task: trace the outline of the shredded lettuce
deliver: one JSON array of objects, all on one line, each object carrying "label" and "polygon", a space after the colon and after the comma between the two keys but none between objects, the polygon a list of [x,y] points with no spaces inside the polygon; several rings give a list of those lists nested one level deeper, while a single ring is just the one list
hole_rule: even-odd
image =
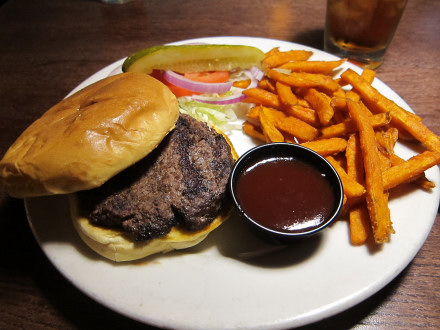
[{"label": "shredded lettuce", "polygon": [[241,130],[241,125],[233,123],[237,120],[237,116],[231,106],[225,105],[220,105],[204,103],[196,101],[186,97],[182,97],[178,99],[181,113],[187,114],[200,121],[206,122],[210,126],[214,125],[221,129],[222,131],[227,132],[235,129],[237,130]]}]

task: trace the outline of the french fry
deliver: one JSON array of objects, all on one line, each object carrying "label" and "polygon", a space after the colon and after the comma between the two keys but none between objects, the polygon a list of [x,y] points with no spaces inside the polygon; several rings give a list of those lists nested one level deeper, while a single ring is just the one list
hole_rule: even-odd
[{"label": "french fry", "polygon": [[[361,245],[369,241],[381,244],[388,241],[394,231],[388,206],[388,190],[405,183],[414,183],[424,189],[432,189],[436,185],[426,178],[424,171],[440,163],[440,138],[423,125],[420,117],[403,109],[381,94],[371,85],[376,76],[374,70],[364,69],[361,75],[349,69],[342,73],[341,78],[334,78],[330,75],[340,61],[324,62],[293,58],[302,52],[281,52],[277,47],[268,52],[265,62],[265,76],[259,81],[258,88],[248,89],[243,92],[247,97],[245,102],[257,104],[248,110],[243,128],[244,133],[263,142],[282,142],[299,143],[319,153],[331,163],[340,176],[344,189],[343,214],[348,215],[351,245]],[[428,150],[408,160],[404,160],[395,154],[394,150],[397,140],[421,142]],[[347,86],[347,90],[341,88]]]},{"label": "french fry", "polygon": [[289,74],[282,73],[276,70],[270,69],[265,74],[270,78],[279,81],[291,86],[298,87],[307,87],[311,88],[314,87],[322,89],[326,91],[332,92],[336,91],[340,86],[329,76],[318,74],[303,73],[293,72]]},{"label": "french fry", "polygon": [[340,138],[330,138],[332,139],[316,140],[302,143],[300,144],[304,146],[317,152],[322,156],[328,156],[337,154],[346,150],[347,144],[347,140]]},{"label": "french fry", "polygon": [[281,108],[280,100],[278,95],[257,87],[258,88],[252,88],[244,90],[242,93],[247,96],[256,101],[256,102],[265,106],[277,108],[277,109]]},{"label": "french fry", "polygon": [[273,48],[267,52],[265,53],[265,57],[268,57],[277,53],[280,52],[279,47],[275,47]]},{"label": "french fry", "polygon": [[429,150],[434,151],[440,151],[440,138],[426,127],[423,123],[407,111],[399,106],[395,103],[384,96],[380,93],[359,75],[351,69],[348,69],[340,76],[345,80],[351,84],[366,102],[374,105],[375,109],[381,112],[390,112],[392,117],[392,123],[395,127],[404,129],[413,136]]},{"label": "french fry", "polygon": [[331,156],[327,156],[326,158],[329,162],[335,169],[340,177],[343,185],[344,190],[344,194],[349,198],[353,198],[354,199],[359,198],[364,196],[366,191],[363,185],[362,185],[355,180],[349,176],[339,163]]},{"label": "french fry", "polygon": [[275,93],[276,91],[275,85],[268,78],[264,77],[258,83],[258,87],[266,90],[270,92]]},{"label": "french fry", "polygon": [[297,97],[295,95],[292,91],[291,87],[281,82],[277,81],[276,84],[276,90],[278,94],[280,100],[283,105],[288,106],[293,106],[297,105],[298,101]]},{"label": "french fry", "polygon": [[361,73],[362,78],[371,84],[373,82],[376,75],[376,72],[373,70],[372,69],[364,68],[362,74]]},{"label": "french fry", "polygon": [[359,94],[351,90],[346,92],[346,98],[349,99],[350,99],[357,102],[360,101],[360,97]]},{"label": "french fry", "polygon": [[320,125],[320,123],[319,118],[315,110],[299,105],[294,105],[296,106],[291,106],[284,109],[284,112],[289,115],[291,115],[315,127],[321,126]]},{"label": "french fry", "polygon": [[314,88],[310,88],[304,96],[311,106],[315,109],[320,120],[320,123],[324,126],[328,124],[333,117],[334,113],[334,110],[330,104],[331,100],[330,97],[323,93],[318,91]]},{"label": "french fry", "polygon": [[[424,173],[422,173],[415,179],[412,182],[419,186],[423,189],[428,190],[432,189],[436,187],[435,183],[427,179]],[[405,162],[405,160],[398,156],[393,153],[394,154],[390,155],[390,159],[393,167],[394,166],[401,164]]]},{"label": "french fry", "polygon": [[347,170],[347,174],[361,184],[364,185],[364,168],[363,161],[362,152],[360,148],[359,135],[357,134],[351,134],[347,142],[346,153],[345,151],[346,158]]},{"label": "french fry", "polygon": [[389,157],[393,154],[394,154],[394,148],[398,138],[398,130],[395,128],[391,128],[386,131],[377,131],[376,134],[376,140],[378,144],[383,150],[385,154]]},{"label": "french fry", "polygon": [[416,155],[408,160],[404,162],[397,165],[393,166],[387,170],[382,174],[384,186],[386,190],[393,188],[403,183],[411,182],[429,168],[439,164],[440,162],[440,152],[424,151],[423,153]]},{"label": "french fry", "polygon": [[255,126],[260,126],[260,114],[262,107],[260,106],[255,106],[248,110],[248,111],[246,114],[247,120]]},{"label": "french fry", "polygon": [[272,113],[269,108],[263,107],[262,108],[260,112],[260,120],[263,131],[264,136],[266,137],[266,141],[269,142],[284,142],[284,138],[282,134],[275,126],[275,118],[274,118]]},{"label": "french fry", "polygon": [[[342,137],[357,131],[357,127],[355,123],[351,119],[346,121],[333,125],[325,127],[321,129],[321,134],[320,138]],[[376,128],[387,125],[390,121],[391,117],[389,113],[382,113],[369,117],[369,121],[373,128]]]},{"label": "french fry", "polygon": [[306,60],[310,58],[313,53],[311,51],[295,50],[290,51],[282,52],[274,51],[266,57],[262,62],[263,66],[269,67],[270,68],[277,67],[288,62],[293,61]]},{"label": "french fry", "polygon": [[376,243],[383,243],[389,241],[391,233],[394,232],[391,221],[390,212],[387,202],[387,196],[384,192],[384,186],[382,176],[380,160],[373,128],[369,123],[368,116],[357,102],[348,99],[347,103],[350,115],[353,120],[356,124],[358,128],[362,153],[363,154],[365,174],[366,191],[366,200],[372,226],[374,239]]},{"label": "french fry", "polygon": [[[296,118],[291,116],[287,116],[284,112],[274,109],[263,107],[262,109],[267,113],[271,114],[272,118],[274,118],[274,124],[276,128],[302,140],[314,140],[318,135],[319,131],[314,127]],[[261,112],[260,115],[261,118]]]},{"label": "french fry", "polygon": [[340,109],[344,109],[347,105],[345,101],[346,94],[344,90],[342,88],[338,88],[333,94],[332,97],[332,101],[331,99],[330,105],[334,108]]},{"label": "french fry", "polygon": [[367,210],[366,204],[362,202],[355,205],[350,209],[349,216],[349,220],[350,240],[352,244],[357,246],[365,244],[367,240],[370,235],[371,230],[371,226],[368,209]]},{"label": "french fry", "polygon": [[245,89],[250,85],[251,81],[250,79],[243,79],[245,80],[234,81],[233,84],[234,87]]},{"label": "french fry", "polygon": [[[354,204],[349,210],[349,220],[350,242],[354,245],[361,245],[365,243],[370,235],[371,227],[368,210],[364,201]],[[346,158],[347,174],[359,183],[364,184],[364,171],[362,153],[360,148],[359,135],[357,134],[351,134],[347,142],[347,146],[345,154]]]},{"label": "french fry", "polygon": [[243,125],[243,132],[248,135],[261,141],[265,142],[266,140],[266,139],[263,133],[254,125],[248,122],[244,122]]},{"label": "french fry", "polygon": [[343,59],[336,61],[297,61],[289,62],[279,66],[279,68],[291,70],[293,72],[299,72],[316,73],[321,74],[328,75],[335,69],[344,63],[348,59]]}]

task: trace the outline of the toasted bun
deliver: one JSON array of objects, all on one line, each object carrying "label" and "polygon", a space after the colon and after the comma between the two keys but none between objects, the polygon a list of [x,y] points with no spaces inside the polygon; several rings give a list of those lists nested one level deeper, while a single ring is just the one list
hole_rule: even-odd
[{"label": "toasted bun", "polygon": [[[84,211],[79,206],[76,194],[69,194],[69,201],[71,216],[74,227],[84,242],[93,250],[99,254],[113,261],[130,261],[140,259],[158,253],[165,253],[173,250],[189,248],[199,243],[208,236],[208,234],[222,224],[228,217],[231,209],[231,205],[225,205],[220,214],[214,219],[212,223],[203,229],[198,231],[190,231],[177,227],[173,227],[170,233],[162,237],[153,239],[145,242],[136,242],[127,234],[123,230],[100,227],[92,224],[86,216]],[[231,153],[234,159],[238,160],[238,155],[230,141],[221,131],[215,128],[217,132],[223,135],[231,148]]]},{"label": "toasted bun", "polygon": [[110,178],[149,154],[175,126],[179,113],[177,99],[165,85],[148,75],[141,73],[125,73],[109,77],[95,83],[70,96],[51,108],[23,132],[9,149],[0,163],[0,187],[11,196],[21,198],[44,195],[69,193],[98,187]]}]

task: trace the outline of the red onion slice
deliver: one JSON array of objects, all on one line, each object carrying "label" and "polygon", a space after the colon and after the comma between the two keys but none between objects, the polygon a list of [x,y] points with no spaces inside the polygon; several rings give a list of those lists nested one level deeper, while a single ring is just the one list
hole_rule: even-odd
[{"label": "red onion slice", "polygon": [[250,71],[253,77],[255,77],[256,80],[259,81],[264,77],[264,72],[262,70],[255,66],[251,67],[249,71]]},{"label": "red onion slice", "polygon": [[190,80],[179,74],[173,71],[164,71],[163,76],[165,80],[172,84],[177,86],[194,92],[206,94],[210,94],[217,93],[221,94],[226,92],[230,90],[232,86],[232,82],[218,83],[206,83],[194,81]]}]

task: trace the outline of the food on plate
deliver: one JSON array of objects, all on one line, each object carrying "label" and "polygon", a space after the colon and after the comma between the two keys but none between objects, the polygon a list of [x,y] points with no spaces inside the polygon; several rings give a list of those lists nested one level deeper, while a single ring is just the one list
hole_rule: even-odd
[{"label": "food on plate", "polygon": [[440,138],[426,127],[419,118],[415,116],[411,113],[405,110],[392,101],[388,99],[377,91],[374,87],[367,83],[358,75],[354,71],[349,69],[342,74],[342,78],[351,84],[362,97],[372,110],[378,112],[389,112],[392,118],[391,120],[393,125],[399,129],[402,129],[411,135],[420,142],[426,146],[426,148],[432,151],[440,151]]},{"label": "food on plate", "polygon": [[342,203],[342,191],[339,180],[336,184],[337,175],[331,173],[327,164],[317,156],[308,154],[309,150],[289,144],[280,144],[278,150],[271,146],[271,150],[269,156],[259,149],[253,154],[248,154],[245,160],[239,167],[232,180],[233,192],[239,208],[246,216],[262,226],[273,231],[292,234],[304,234],[312,232],[333,219]]},{"label": "food on plate", "polygon": [[141,73],[123,73],[100,80],[65,99],[50,109],[39,119],[29,126],[9,149],[0,163],[0,185],[10,196],[25,198],[36,196],[68,193],[74,226],[85,242],[98,253],[112,260],[118,261],[138,259],[154,253],[189,247],[198,243],[227,218],[229,209],[226,193],[228,179],[237,155],[232,145],[222,132],[185,114],[180,114],[177,99],[165,85],[148,75]]},{"label": "food on plate", "polygon": [[379,243],[383,243],[389,240],[390,234],[394,232],[391,220],[390,211],[387,204],[388,200],[387,191],[384,190],[379,152],[376,142],[375,132],[368,119],[368,115],[359,105],[359,103],[348,99],[347,104],[350,116],[358,128],[360,144],[363,157],[363,166],[365,174],[366,201],[375,242]]},{"label": "food on plate", "polygon": [[191,44],[184,45],[161,45],[140,50],[131,55],[123,62],[122,69],[126,72],[141,72],[150,74],[165,84],[178,98],[181,111],[211,125],[215,125],[225,132],[235,129],[240,130],[242,126],[230,124],[237,120],[237,113],[245,112],[248,105],[240,102],[247,97],[241,92],[256,87],[263,74],[261,67],[261,61],[264,57],[264,53],[259,49],[255,47],[239,45]]},{"label": "food on plate", "polygon": [[[341,66],[346,60],[330,61],[313,61],[311,51],[282,51],[278,48],[272,48],[262,62],[264,74],[257,86],[243,91],[248,98],[242,101],[252,105],[246,115],[246,120],[242,128],[244,133],[264,143],[273,142],[290,142],[309,147],[324,156],[334,166],[340,177],[344,187],[345,199],[344,208],[349,220],[350,238],[353,245],[361,245],[371,242],[379,244],[389,241],[393,230],[388,203],[389,190],[401,184],[411,182],[423,189],[432,189],[436,185],[425,177],[424,171],[440,163],[440,138],[423,124],[422,118],[404,109],[380,93],[373,85],[375,74],[374,70],[364,69],[360,75],[351,69],[344,70]],[[394,153],[394,148],[398,139],[422,144],[427,149],[409,159],[403,159]],[[308,137],[299,127],[311,127]]]},{"label": "food on plate", "polygon": [[123,71],[128,72],[143,72],[149,74],[154,70],[170,70],[175,72],[184,73],[215,71],[229,71],[236,68],[248,68],[254,65],[259,64],[264,57],[264,53],[256,47],[240,45],[191,44],[184,45],[161,45],[148,48],[138,51],[128,57],[123,64]]}]

